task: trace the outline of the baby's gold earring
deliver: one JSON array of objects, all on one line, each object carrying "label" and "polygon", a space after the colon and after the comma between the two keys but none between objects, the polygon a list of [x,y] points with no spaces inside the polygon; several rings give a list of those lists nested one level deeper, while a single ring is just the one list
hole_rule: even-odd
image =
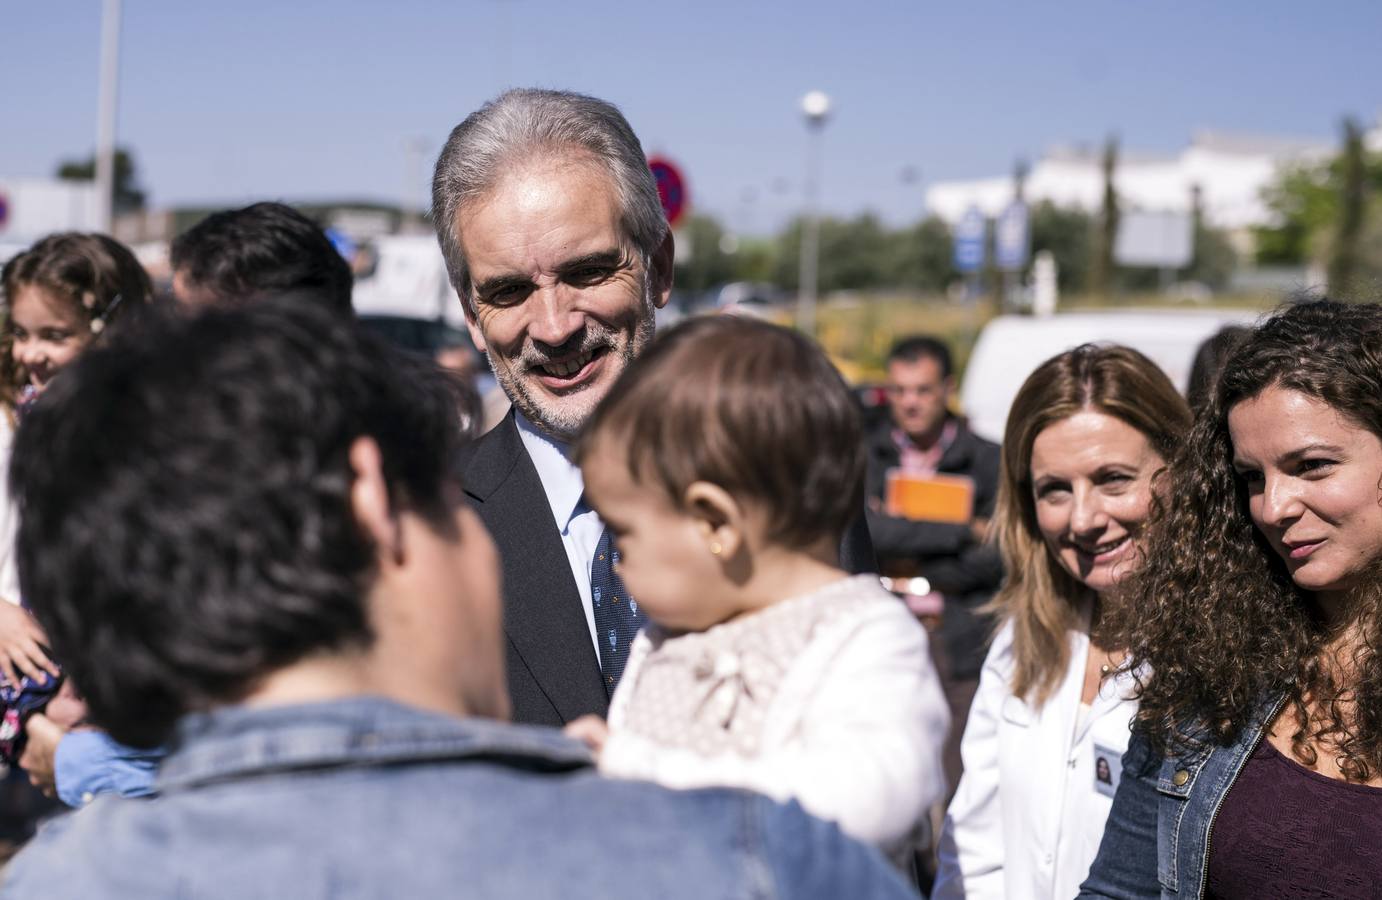
[{"label": "baby's gold earring", "polygon": [[712,541],[709,546],[709,549],[712,555],[719,557],[723,551],[722,545],[717,541]]}]

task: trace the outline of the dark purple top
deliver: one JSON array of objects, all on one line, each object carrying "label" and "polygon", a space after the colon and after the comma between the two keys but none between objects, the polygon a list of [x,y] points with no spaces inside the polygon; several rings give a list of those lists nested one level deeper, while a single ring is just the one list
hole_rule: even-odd
[{"label": "dark purple top", "polygon": [[1343,782],[1312,771],[1286,758],[1264,737],[1224,799],[1210,836],[1207,896],[1213,900],[1289,898],[1382,898],[1382,788]]}]

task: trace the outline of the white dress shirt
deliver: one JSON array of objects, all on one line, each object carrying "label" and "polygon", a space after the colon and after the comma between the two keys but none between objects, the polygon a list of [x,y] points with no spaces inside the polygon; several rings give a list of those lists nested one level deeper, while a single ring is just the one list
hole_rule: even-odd
[{"label": "white dress shirt", "polygon": [[539,431],[520,413],[514,413],[521,439],[536,469],[552,511],[582,603],[593,647],[598,652],[590,581],[592,563],[604,526],[594,511],[583,502],[583,478],[579,469],[569,458],[570,450],[567,445],[556,441]]}]

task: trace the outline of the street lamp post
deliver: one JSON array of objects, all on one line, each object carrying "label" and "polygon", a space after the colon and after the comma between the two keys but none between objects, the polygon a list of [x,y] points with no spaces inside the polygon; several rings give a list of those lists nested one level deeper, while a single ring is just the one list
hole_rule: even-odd
[{"label": "street lamp post", "polygon": [[103,5],[101,47],[101,65],[99,89],[97,140],[95,159],[95,177],[97,201],[96,217],[98,230],[109,233],[112,229],[115,172],[114,171],[116,116],[118,94],[119,48],[121,16],[121,0],[105,0]]},{"label": "street lamp post", "polygon": [[428,142],[425,137],[410,137],[403,141],[405,175],[400,214],[399,232],[405,234],[422,233],[429,230],[421,217],[424,213],[427,198],[424,165]]},{"label": "street lamp post", "polygon": [[815,335],[819,244],[818,198],[821,162],[821,135],[831,107],[829,97],[821,91],[811,91],[802,98],[801,107],[806,119],[808,134],[807,165],[800,265],[798,313],[798,328],[810,335]]}]

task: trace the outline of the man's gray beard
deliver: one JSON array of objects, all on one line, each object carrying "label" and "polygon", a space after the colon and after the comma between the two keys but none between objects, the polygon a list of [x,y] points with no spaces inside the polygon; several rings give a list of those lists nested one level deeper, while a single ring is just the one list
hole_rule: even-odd
[{"label": "man's gray beard", "polygon": [[[514,366],[502,372],[490,355],[485,355],[498,384],[518,411],[542,432],[559,442],[568,443],[574,439],[602,397],[591,399],[582,405],[573,402],[589,391],[591,387],[579,387],[564,395],[558,408],[545,408],[534,393],[529,390],[529,383],[519,375],[519,371],[529,371],[532,367],[521,360],[515,360]],[[655,331],[655,308],[649,291],[645,290],[645,299],[641,317],[629,343],[616,352],[611,346],[609,355],[620,360],[620,374],[651,341]]]}]

